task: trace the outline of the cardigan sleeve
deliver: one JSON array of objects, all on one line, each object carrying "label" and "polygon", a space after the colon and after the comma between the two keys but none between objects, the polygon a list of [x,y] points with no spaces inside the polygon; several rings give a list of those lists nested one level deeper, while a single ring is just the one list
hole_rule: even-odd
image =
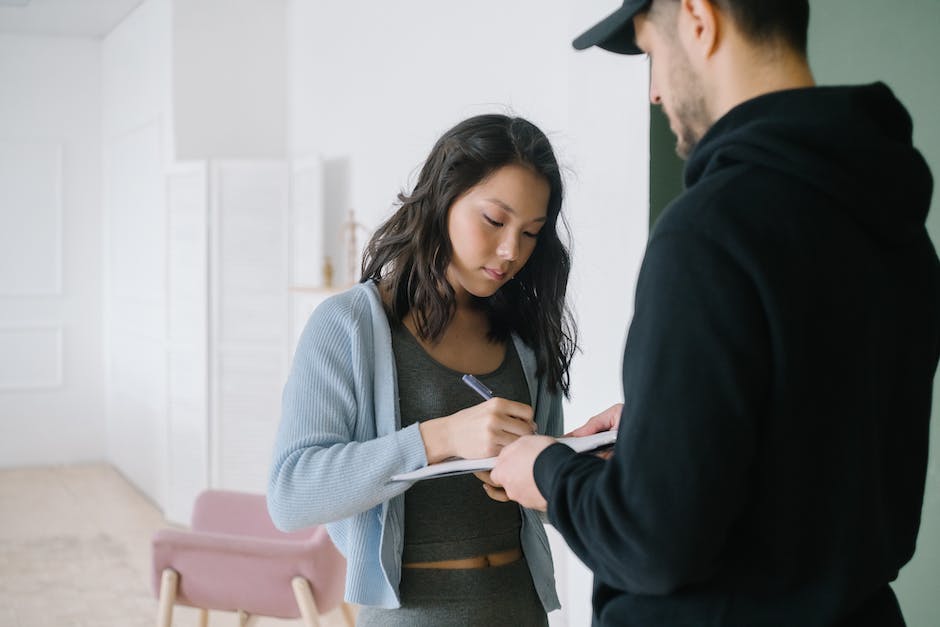
[{"label": "cardigan sleeve", "polygon": [[366,297],[346,294],[327,300],[313,313],[300,339],[290,374],[283,393],[282,415],[277,436],[267,495],[269,512],[277,528],[288,531],[342,519],[363,512],[405,491],[412,484],[388,481],[392,475],[428,465],[425,450],[417,424],[381,437],[376,437],[373,385],[375,357]]}]

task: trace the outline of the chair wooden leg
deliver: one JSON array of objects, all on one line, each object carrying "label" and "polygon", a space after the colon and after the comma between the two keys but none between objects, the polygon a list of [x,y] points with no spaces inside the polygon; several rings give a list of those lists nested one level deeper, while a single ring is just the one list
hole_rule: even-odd
[{"label": "chair wooden leg", "polygon": [[171,627],[172,621],[172,615],[177,593],[179,577],[178,573],[171,569],[167,568],[162,573],[157,622],[157,627]]},{"label": "chair wooden leg", "polygon": [[239,627],[249,627],[257,623],[258,616],[250,614],[240,609],[236,611],[237,613]]},{"label": "chair wooden leg", "polygon": [[345,623],[347,627],[355,627],[356,622],[354,609],[351,605],[343,601],[340,605],[340,609]]},{"label": "chair wooden leg", "polygon": [[305,627],[319,627],[319,613],[316,606],[309,583],[304,577],[297,576],[292,579],[292,586],[296,601],[301,614],[302,621]]},{"label": "chair wooden leg", "polygon": [[200,609],[199,618],[199,627],[208,627],[209,621],[209,613],[207,609]]}]

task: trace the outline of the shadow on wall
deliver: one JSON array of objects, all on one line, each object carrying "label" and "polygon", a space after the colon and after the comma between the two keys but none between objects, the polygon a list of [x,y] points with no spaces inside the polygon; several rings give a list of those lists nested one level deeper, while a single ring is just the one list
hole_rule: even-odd
[{"label": "shadow on wall", "polygon": [[344,235],[348,213],[351,206],[351,179],[352,169],[350,157],[337,157],[324,160],[322,164],[323,183],[324,257],[329,259],[333,268],[334,283],[343,283],[351,273],[347,258]]}]

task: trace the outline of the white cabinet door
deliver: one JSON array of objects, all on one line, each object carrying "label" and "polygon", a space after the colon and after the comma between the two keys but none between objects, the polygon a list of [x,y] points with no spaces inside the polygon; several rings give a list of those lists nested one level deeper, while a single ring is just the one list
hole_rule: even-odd
[{"label": "white cabinet door", "polygon": [[168,396],[166,497],[165,514],[173,522],[188,523],[193,502],[200,491],[208,487],[264,493],[280,408],[280,394],[285,380],[289,345],[288,286],[288,170],[285,162],[212,161],[177,165],[167,175],[168,218],[167,261]]},{"label": "white cabinet door", "polygon": [[264,492],[267,476],[280,410],[281,393],[286,376],[288,341],[288,226],[289,182],[287,165],[283,162],[225,162],[212,162],[210,169],[211,226],[210,230],[211,352],[210,370],[212,485],[220,488]]}]

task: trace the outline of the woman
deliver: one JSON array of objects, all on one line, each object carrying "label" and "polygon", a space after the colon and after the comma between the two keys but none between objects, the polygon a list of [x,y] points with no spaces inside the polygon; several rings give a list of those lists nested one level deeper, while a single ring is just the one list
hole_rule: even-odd
[{"label": "woman", "polygon": [[[525,119],[483,114],[460,123],[442,136],[431,151],[411,195],[399,194],[400,208],[370,239],[363,262],[362,283],[324,302],[311,317],[301,337],[286,389],[268,494],[269,510],[277,526],[288,531],[324,522],[347,561],[346,599],[361,606],[357,625],[457,625],[484,624],[547,625],[546,613],[559,607],[547,539],[538,514],[500,499],[502,490],[487,484],[488,473],[435,479],[412,484],[389,481],[392,476],[452,457],[490,457],[521,435],[537,432],[558,436],[562,428],[561,394],[568,394],[568,367],[577,343],[564,299],[571,260],[556,231],[564,192],[557,162],[546,135]],[[460,381],[464,373],[475,374],[497,397],[484,402]]]}]

